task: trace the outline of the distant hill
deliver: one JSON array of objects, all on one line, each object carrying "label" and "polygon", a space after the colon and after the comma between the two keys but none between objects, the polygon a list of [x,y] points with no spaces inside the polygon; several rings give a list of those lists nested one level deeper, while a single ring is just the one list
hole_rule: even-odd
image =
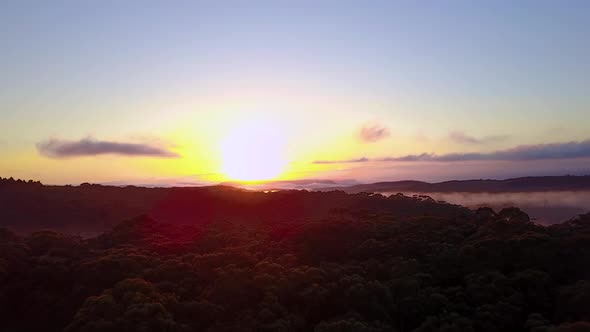
[{"label": "distant hill", "polygon": [[[7,227],[22,234],[47,229],[85,236],[90,236],[109,229],[121,221],[140,215],[147,215],[160,221],[169,223],[199,225],[213,221],[226,220],[240,221],[261,220],[272,220],[321,219],[337,214],[384,214],[396,217],[404,217],[409,215],[451,217],[473,212],[469,208],[437,201],[442,200],[475,208],[482,206],[490,206],[497,210],[511,206],[520,206],[536,220],[547,224],[564,221],[589,210],[584,207],[526,206],[520,202],[511,202],[507,204],[495,204],[491,201],[478,204],[452,200],[432,194],[436,192],[484,192],[501,193],[505,192],[572,191],[590,190],[590,176],[564,176],[560,177],[533,177],[503,180],[486,180],[452,181],[431,184],[426,182],[412,181],[385,182],[339,188],[330,188],[323,191],[285,190],[267,193],[224,186],[149,188],[130,186],[123,187],[88,184],[77,186],[49,186],[33,181],[25,181],[0,178],[0,227]],[[387,197],[366,192],[415,193],[425,193],[432,197],[408,197],[401,195]]]},{"label": "distant hill", "polygon": [[525,177],[502,180],[487,180],[483,179],[475,180],[455,180],[436,183],[432,183],[417,181],[405,181],[383,182],[340,187],[320,188],[320,191],[342,190],[348,193],[373,192],[404,192],[421,193],[444,192],[487,192],[491,193],[510,192],[530,192],[553,191],[585,191],[590,190],[590,175],[580,176],[571,176],[557,176]]},{"label": "distant hill", "polygon": [[470,213],[469,209],[456,205],[436,202],[430,198],[397,196],[389,198],[380,195],[364,194],[351,195],[341,192],[314,192],[291,190],[265,193],[224,186],[169,188],[117,187],[92,184],[83,184],[79,186],[45,186],[38,182],[30,182],[2,179],[0,183],[0,226],[8,227],[18,232],[28,232],[48,229],[84,235],[91,235],[107,230],[121,221],[144,214],[166,223],[199,225],[213,221],[228,220],[243,222],[253,220],[291,220],[328,217],[334,214],[384,214],[396,217],[412,215],[450,217]]}]

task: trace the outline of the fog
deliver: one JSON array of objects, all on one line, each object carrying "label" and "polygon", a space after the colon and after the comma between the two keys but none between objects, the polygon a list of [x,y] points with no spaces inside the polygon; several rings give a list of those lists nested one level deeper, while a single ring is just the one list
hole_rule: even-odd
[{"label": "fog", "polygon": [[[590,191],[550,191],[548,192],[531,192],[509,193],[469,193],[465,192],[445,193],[440,192],[428,193],[403,193],[407,195],[428,195],[434,199],[465,206],[472,208],[484,206],[488,206],[498,210],[505,207],[514,206],[518,207],[525,211],[535,222],[543,224],[550,224],[562,222],[577,216],[578,215],[590,211]],[[380,193],[387,196],[396,193],[390,192]]]}]

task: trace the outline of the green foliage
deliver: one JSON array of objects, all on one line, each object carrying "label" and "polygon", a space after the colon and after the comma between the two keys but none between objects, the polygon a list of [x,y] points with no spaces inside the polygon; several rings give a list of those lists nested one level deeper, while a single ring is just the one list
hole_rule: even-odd
[{"label": "green foliage", "polygon": [[65,328],[64,332],[89,332],[109,330],[114,331],[170,332],[183,330],[183,326],[177,323],[166,307],[174,307],[177,303],[175,297],[162,294],[150,283],[142,279],[126,279],[117,283],[113,289],[105,290],[101,295],[89,297],[78,311],[72,322]]},{"label": "green foliage", "polygon": [[[369,211],[356,210],[349,204],[324,218],[298,218],[286,212],[280,217],[242,220],[216,219],[189,225],[162,223],[145,216],[126,221],[99,236],[85,239],[48,231],[34,233],[23,238],[0,228],[0,311],[3,315],[0,330],[7,331],[266,331],[369,332],[392,331],[536,331],[588,331],[590,315],[590,214],[550,228],[535,225],[517,209],[504,210],[499,213],[485,209],[467,213],[462,209],[449,213],[448,206],[441,207],[427,199],[418,213],[391,215],[382,206],[410,200],[396,195],[389,198],[358,195],[355,199],[363,202],[367,199],[378,206]],[[232,192],[231,199],[237,201],[248,199]]]}]

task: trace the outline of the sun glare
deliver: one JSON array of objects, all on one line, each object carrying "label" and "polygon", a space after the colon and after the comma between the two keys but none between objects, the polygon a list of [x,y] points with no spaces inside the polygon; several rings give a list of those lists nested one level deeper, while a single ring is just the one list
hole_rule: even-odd
[{"label": "sun glare", "polygon": [[276,124],[269,121],[253,120],[242,122],[234,128],[233,128],[220,144],[220,149],[222,160],[222,172],[229,180],[246,181],[255,181],[275,179],[283,172],[286,164],[284,157],[284,138],[281,131]]}]

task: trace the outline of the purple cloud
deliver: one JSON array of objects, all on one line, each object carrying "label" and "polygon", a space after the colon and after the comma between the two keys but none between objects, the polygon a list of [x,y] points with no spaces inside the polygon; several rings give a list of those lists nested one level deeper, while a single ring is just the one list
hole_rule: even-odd
[{"label": "purple cloud", "polygon": [[94,156],[108,154],[136,157],[142,156],[164,158],[177,158],[179,155],[163,148],[146,144],[134,143],[129,143],[106,141],[100,141],[89,138],[85,138],[78,141],[71,141],[52,139],[47,140],[37,143],[37,149],[40,154],[52,158],[64,158],[90,156]]},{"label": "purple cloud", "polygon": [[590,158],[590,139],[580,142],[574,141],[570,142],[532,145],[524,145],[509,149],[486,153],[454,153],[438,155],[433,153],[426,153],[396,157],[390,157],[371,159],[365,157],[346,160],[320,160],[312,162],[315,164],[333,164],[350,163],[373,162],[405,162],[410,161],[433,162],[477,161],[482,160],[507,161],[525,161],[549,159],[562,159],[585,158]]},{"label": "purple cloud", "polygon": [[362,142],[367,143],[371,143],[379,141],[390,136],[390,133],[388,129],[382,126],[376,125],[371,126],[365,126],[360,130],[359,134],[359,138]]}]

